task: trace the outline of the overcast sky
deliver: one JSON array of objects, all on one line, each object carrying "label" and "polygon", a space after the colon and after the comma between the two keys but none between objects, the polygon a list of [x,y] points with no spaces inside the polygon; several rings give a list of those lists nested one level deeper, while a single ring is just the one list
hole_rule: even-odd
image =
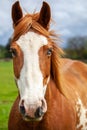
[{"label": "overcast sky", "polygon": [[[75,36],[87,36],[87,0],[46,0],[46,2],[48,2],[51,8],[51,11],[52,17],[55,22],[55,25],[54,23],[53,28],[58,32],[56,33],[60,33],[62,36],[63,41],[65,42],[67,38]],[[6,45],[5,44],[7,43],[8,39],[11,35],[13,31],[12,28],[11,12],[11,8],[12,4],[17,0],[0,0],[0,44]],[[35,11],[33,10],[39,11],[42,5],[43,0],[19,0],[22,7],[24,11],[26,10],[28,12],[32,13]]]}]

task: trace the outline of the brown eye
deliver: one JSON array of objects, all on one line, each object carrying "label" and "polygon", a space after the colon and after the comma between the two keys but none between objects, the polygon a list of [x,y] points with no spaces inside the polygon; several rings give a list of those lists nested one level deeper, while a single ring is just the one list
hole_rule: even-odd
[{"label": "brown eye", "polygon": [[53,49],[51,48],[50,47],[47,51],[47,56],[51,56]]},{"label": "brown eye", "polygon": [[10,52],[12,53],[12,57],[16,57],[17,55],[17,50],[14,48],[10,48]]}]

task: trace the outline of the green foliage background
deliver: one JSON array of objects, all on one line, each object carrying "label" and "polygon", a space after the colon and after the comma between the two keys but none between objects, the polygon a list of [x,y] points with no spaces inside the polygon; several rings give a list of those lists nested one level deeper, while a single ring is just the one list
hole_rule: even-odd
[{"label": "green foliage background", "polygon": [[77,37],[69,38],[67,42],[67,47],[65,49],[66,57],[73,59],[84,60],[86,60],[87,62],[87,36],[82,37],[80,36],[75,36]]}]

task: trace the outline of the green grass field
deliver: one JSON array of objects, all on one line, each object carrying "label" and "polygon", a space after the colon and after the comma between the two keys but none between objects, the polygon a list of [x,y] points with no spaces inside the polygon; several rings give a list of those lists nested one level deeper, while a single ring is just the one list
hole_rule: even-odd
[{"label": "green grass field", "polygon": [[13,103],[17,95],[17,89],[15,85],[13,73],[12,61],[7,62],[5,61],[0,61],[0,130],[7,130],[8,120],[10,110]]}]

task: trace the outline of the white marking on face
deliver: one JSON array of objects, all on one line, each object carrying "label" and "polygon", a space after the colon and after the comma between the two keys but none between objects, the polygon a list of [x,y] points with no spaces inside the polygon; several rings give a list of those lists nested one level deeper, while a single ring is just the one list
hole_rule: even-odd
[{"label": "white marking on face", "polygon": [[77,129],[79,129],[82,125],[82,130],[86,130],[87,128],[87,116],[86,118],[87,114],[87,110],[83,104],[82,103],[81,99],[78,98],[78,100],[76,106],[77,111],[78,115],[77,115],[79,118],[79,124],[77,124]]},{"label": "white marking on face", "polygon": [[25,99],[26,100],[25,105],[30,105],[27,103],[33,104],[41,99],[43,99],[46,91],[46,86],[43,86],[43,77],[42,73],[40,69],[39,61],[39,57],[38,52],[40,48],[48,43],[47,38],[41,35],[31,31],[31,32],[26,33],[26,34],[21,36],[17,42],[17,43],[20,47],[23,53],[24,57],[24,63],[20,73],[20,78],[18,79],[17,80],[18,87],[20,92],[21,99]]}]

